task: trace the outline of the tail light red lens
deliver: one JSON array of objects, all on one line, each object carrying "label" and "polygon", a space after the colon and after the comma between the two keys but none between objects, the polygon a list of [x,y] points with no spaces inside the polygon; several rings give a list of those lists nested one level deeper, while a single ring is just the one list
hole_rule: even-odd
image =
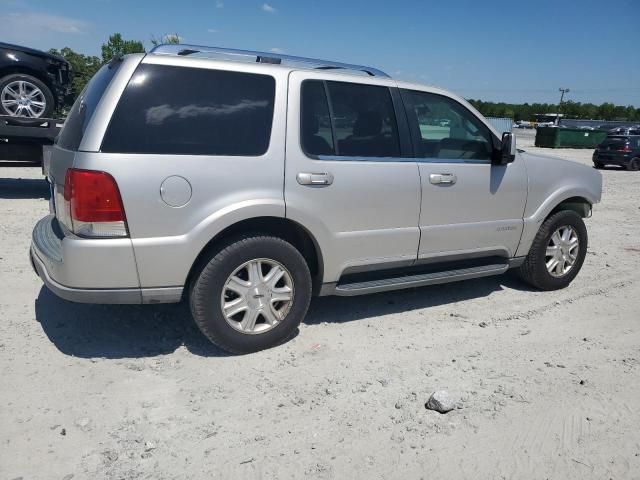
[{"label": "tail light red lens", "polygon": [[64,196],[65,201],[68,205],[72,226],[74,233],[85,236],[114,237],[127,236],[126,217],[117,183],[112,176],[105,172],[88,170],[75,169],[71,168],[67,170],[65,179]]},{"label": "tail light red lens", "polygon": [[627,144],[623,146],[618,150],[627,153],[631,152],[632,150],[630,146],[630,145]]}]

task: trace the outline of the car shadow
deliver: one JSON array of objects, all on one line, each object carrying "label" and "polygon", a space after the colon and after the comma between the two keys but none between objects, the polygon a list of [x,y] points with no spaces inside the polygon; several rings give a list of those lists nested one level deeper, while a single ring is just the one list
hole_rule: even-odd
[{"label": "car shadow", "polygon": [[35,302],[35,316],[47,336],[62,353],[81,358],[94,358],[98,357],[111,359],[149,357],[168,354],[183,346],[196,355],[212,357],[220,357],[229,355],[212,344],[201,334],[193,322],[186,302],[175,304],[151,305],[103,305],[74,303],[59,298],[43,285]]},{"label": "car shadow", "polygon": [[0,199],[44,199],[48,200],[50,197],[50,191],[48,183],[45,179],[18,178],[0,178]]},{"label": "car shadow", "polygon": [[[199,331],[193,322],[187,303],[156,305],[100,305],[72,303],[59,298],[43,286],[35,302],[35,314],[49,340],[64,354],[81,358],[103,358],[114,359],[151,357],[169,354],[182,346],[195,355],[207,357],[224,357],[230,355],[209,342]],[[353,297],[328,297],[314,298],[304,324],[311,325],[327,322],[341,323],[443,305],[486,296],[506,288],[529,291],[531,289],[510,274],[442,285]]]}]

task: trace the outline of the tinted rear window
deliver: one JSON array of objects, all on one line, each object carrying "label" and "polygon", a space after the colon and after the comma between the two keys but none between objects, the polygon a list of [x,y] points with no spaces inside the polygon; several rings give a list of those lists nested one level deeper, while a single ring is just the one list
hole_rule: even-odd
[{"label": "tinted rear window", "polygon": [[125,153],[182,154],[240,156],[258,156],[264,154],[268,149],[273,117],[275,89],[275,79],[267,75],[204,69],[141,64],[127,86],[113,115],[102,145],[102,151]]},{"label": "tinted rear window", "polygon": [[83,91],[76,100],[71,109],[68,115],[63,128],[57,140],[57,144],[62,148],[73,151],[78,150],[87,126],[99,102],[118,69],[121,62],[117,61],[103,66],[92,78]]}]

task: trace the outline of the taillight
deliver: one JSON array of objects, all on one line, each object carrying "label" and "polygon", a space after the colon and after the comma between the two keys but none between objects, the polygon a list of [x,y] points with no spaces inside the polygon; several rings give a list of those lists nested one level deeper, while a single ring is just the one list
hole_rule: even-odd
[{"label": "taillight", "polygon": [[65,180],[64,193],[65,206],[68,210],[71,221],[71,229],[75,234],[90,237],[128,237],[125,213],[117,184],[112,176],[105,172],[75,169],[67,169]]},{"label": "taillight", "polygon": [[627,153],[630,153],[632,150],[629,144],[625,144],[623,147],[619,148],[619,151]]}]

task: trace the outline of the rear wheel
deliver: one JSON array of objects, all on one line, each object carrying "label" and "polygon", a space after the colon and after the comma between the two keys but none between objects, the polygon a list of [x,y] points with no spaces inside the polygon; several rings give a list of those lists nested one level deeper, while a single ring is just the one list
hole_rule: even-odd
[{"label": "rear wheel", "polygon": [[604,164],[600,163],[601,162],[594,161],[593,164],[594,162],[594,167],[597,169],[602,169],[604,168]]},{"label": "rear wheel", "polygon": [[640,157],[636,157],[632,159],[631,159],[626,168],[630,171],[636,171],[640,170]]},{"label": "rear wheel", "polygon": [[291,244],[279,238],[266,236],[253,236],[232,241],[223,249],[211,256],[201,269],[190,290],[190,305],[195,322],[206,337],[220,348],[233,353],[248,353],[272,347],[291,337],[306,314],[311,296],[311,276],[304,258]]},{"label": "rear wheel", "polygon": [[582,266],[586,254],[588,238],[586,228],[582,219],[576,212],[566,210],[555,213],[542,223],[524,263],[519,269],[519,273],[522,279],[531,285],[542,290],[554,290],[566,287],[575,278]]},{"label": "rear wheel", "polygon": [[10,74],[0,79],[0,114],[17,117],[34,118],[48,118],[54,110],[54,97],[50,89],[40,80],[30,75],[20,74]]}]

